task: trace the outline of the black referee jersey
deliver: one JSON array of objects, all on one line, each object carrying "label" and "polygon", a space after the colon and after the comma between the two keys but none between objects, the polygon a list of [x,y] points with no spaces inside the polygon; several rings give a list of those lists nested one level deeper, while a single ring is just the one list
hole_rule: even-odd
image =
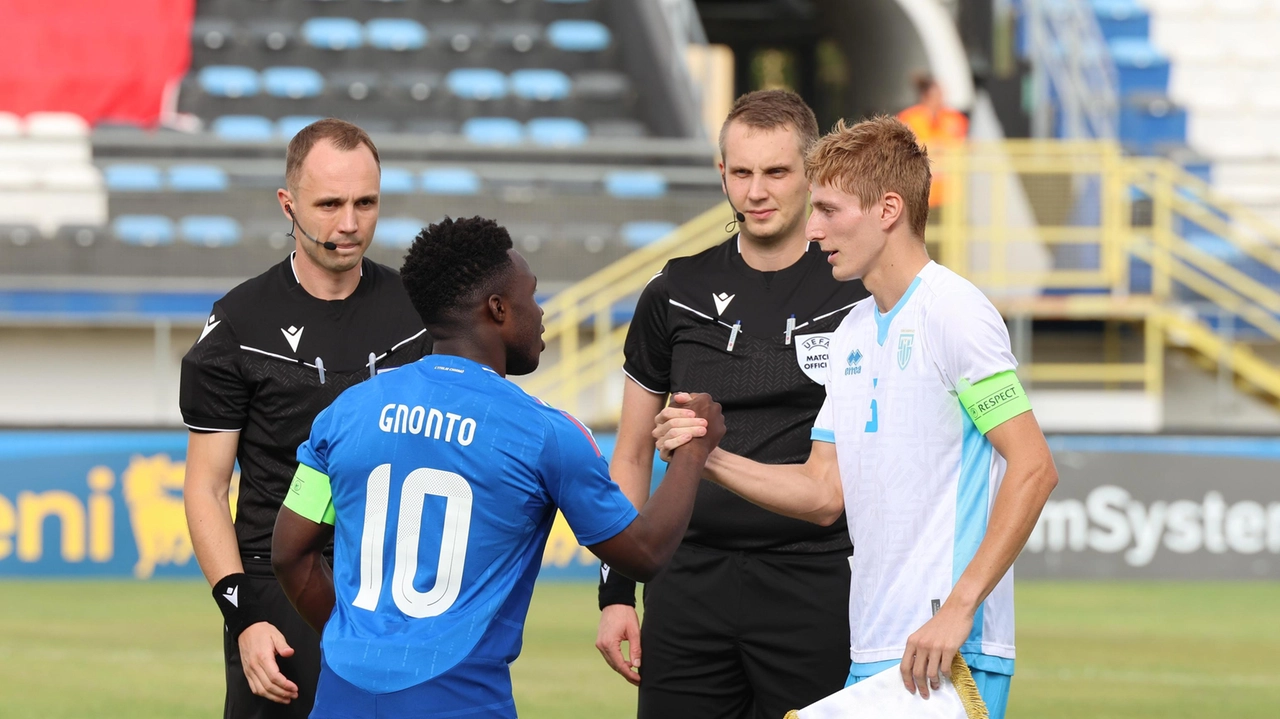
[{"label": "black referee jersey", "polygon": [[[735,237],[699,254],[670,261],[642,292],[625,345],[624,372],[641,386],[654,393],[707,392],[722,405],[727,430],[720,447],[764,464],[805,463],[811,450],[811,429],[826,394],[822,382],[830,336],[854,304],[869,295],[860,281],[838,282],[833,278],[826,254],[814,243],[799,261],[780,271],[761,272],[745,264]],[[766,511],[710,481],[701,482],[685,541],[722,550],[831,551],[850,547],[844,516],[828,528]]]},{"label": "black referee jersey", "polygon": [[431,352],[431,341],[395,270],[363,258],[360,283],[346,300],[322,300],[311,295],[299,284],[291,257],[233,289],[215,304],[198,340],[182,360],[180,406],[185,424],[194,431],[241,431],[237,456],[241,471],[235,528],[242,557],[269,559],[273,525],[296,468],[296,449],[309,435],[313,419],[343,391],[380,371],[410,363]]}]

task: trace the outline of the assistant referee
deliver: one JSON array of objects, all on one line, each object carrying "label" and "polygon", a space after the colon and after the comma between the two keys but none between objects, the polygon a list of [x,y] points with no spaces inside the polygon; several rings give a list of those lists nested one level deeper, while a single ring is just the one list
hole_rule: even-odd
[{"label": "assistant referee", "polygon": [[[344,390],[379,372],[412,362],[431,352],[430,340],[395,271],[363,258],[375,231],[379,208],[380,166],[376,148],[364,130],[341,120],[323,119],[303,129],[288,143],[285,187],[276,192],[284,214],[297,232],[294,251],[282,262],[225,294],[215,305],[199,337],[182,361],[180,407],[189,432],[184,502],[195,553],[225,620],[226,719],[303,718],[312,710],[320,664],[319,636],[294,610],[273,575],[270,554],[272,529],[297,464],[295,450],[308,437],[314,418]],[[234,523],[227,498],[236,460],[240,466],[239,492]]]},{"label": "assistant referee", "polygon": [[[654,449],[655,418],[671,392],[708,392],[722,404],[727,430],[721,447],[770,465],[806,461],[811,447],[809,432],[823,400],[829,337],[854,304],[868,295],[860,283],[835,282],[824,254],[804,238],[808,192],[803,157],[819,134],[814,114],[795,93],[776,90],[750,93],[737,100],[720,133],[722,179],[741,231],[703,254],[672,260],[643,290],[625,344],[623,411],[610,473],[637,507],[648,501]],[[597,646],[614,669],[638,686],[640,719],[780,717],[842,688],[846,676],[850,546],[844,518],[826,528],[768,512],[709,482],[702,482],[686,537],[667,569],[645,587],[643,628],[638,627],[633,583],[603,566],[600,596],[602,615]],[[630,663],[620,654],[623,641],[629,642]]]}]

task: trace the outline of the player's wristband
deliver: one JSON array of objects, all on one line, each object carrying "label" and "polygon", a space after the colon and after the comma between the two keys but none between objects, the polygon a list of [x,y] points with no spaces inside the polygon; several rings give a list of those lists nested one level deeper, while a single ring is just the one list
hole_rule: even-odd
[{"label": "player's wristband", "polygon": [[246,574],[239,573],[226,576],[215,585],[212,591],[216,604],[223,614],[227,632],[234,641],[245,629],[255,623],[266,620],[265,612],[259,603]]},{"label": "player's wristband", "polygon": [[615,571],[611,571],[607,564],[602,563],[600,572],[601,578],[598,591],[599,608],[603,610],[606,606],[622,604],[634,607],[636,603],[635,594],[636,582]]}]

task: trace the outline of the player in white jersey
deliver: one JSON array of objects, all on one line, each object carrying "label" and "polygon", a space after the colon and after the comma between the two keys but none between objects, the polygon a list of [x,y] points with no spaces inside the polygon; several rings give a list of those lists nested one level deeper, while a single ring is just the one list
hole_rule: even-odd
[{"label": "player in white jersey", "polygon": [[[848,127],[842,122],[814,147],[806,161],[813,206],[806,233],[826,251],[836,280],[861,279],[873,296],[855,306],[831,338],[826,401],[814,427],[811,459],[784,472],[717,450],[706,464],[709,478],[776,513],[829,524],[846,509],[855,553],[852,558],[850,684],[897,666],[907,690],[926,696],[948,672],[957,650],[968,662],[993,719],[1003,718],[1015,658],[1012,567],[1058,478],[1052,457],[1016,374],[1007,331],[999,313],[974,285],[929,259],[924,240],[930,179],[928,156],[909,129],[896,120],[880,117]],[[664,453],[700,433],[700,421],[673,407],[660,414],[656,436]]]}]

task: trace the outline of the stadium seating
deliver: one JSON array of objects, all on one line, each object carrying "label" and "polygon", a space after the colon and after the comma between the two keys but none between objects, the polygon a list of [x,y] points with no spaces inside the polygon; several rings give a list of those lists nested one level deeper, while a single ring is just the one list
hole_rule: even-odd
[{"label": "stadium seating", "polygon": [[123,215],[115,219],[112,224],[112,232],[119,241],[129,244],[150,247],[172,244],[176,235],[174,223],[170,218],[157,215]]},{"label": "stadium seating", "polygon": [[374,242],[390,248],[407,248],[427,223],[416,218],[400,217],[387,217],[379,220],[375,233]]},{"label": "stadium seating", "polygon": [[677,226],[673,223],[652,221],[636,221],[624,224],[621,229],[622,240],[630,247],[637,248],[645,246],[661,239],[675,230]]},{"label": "stadium seating", "polygon": [[208,247],[222,247],[235,244],[240,241],[241,233],[240,225],[235,219],[225,216],[188,216],[182,218],[178,224],[178,231],[183,241],[190,244]]},{"label": "stadium seating", "polygon": [[176,165],[169,168],[168,173],[168,184],[170,189],[179,192],[226,192],[229,186],[229,181],[226,172],[219,167],[211,165]]},{"label": "stadium seating", "polygon": [[547,40],[553,47],[570,52],[599,52],[609,48],[613,39],[608,28],[599,22],[588,20],[559,20],[549,24],[546,29]]},{"label": "stadium seating", "polygon": [[364,30],[360,23],[350,18],[338,18],[322,17],[308,19],[301,26],[301,37],[310,47],[326,50],[341,51],[350,50],[360,47],[364,40]]},{"label": "stadium seating", "polygon": [[423,25],[413,20],[396,18],[384,18],[369,21],[365,27],[365,36],[369,46],[382,50],[401,52],[421,49],[427,45],[429,34]]},{"label": "stadium seating", "polygon": [[502,73],[494,69],[484,68],[468,68],[454,70],[447,75],[446,83],[452,94],[462,99],[483,101],[501,99],[507,95],[508,83],[506,76]]},{"label": "stadium seating", "polygon": [[163,185],[162,176],[160,169],[149,165],[122,165],[110,165],[104,173],[106,186],[109,191],[116,192],[156,192],[161,190]]},{"label": "stadium seating", "polygon": [[539,145],[561,147],[581,144],[587,141],[588,129],[586,125],[577,119],[565,117],[548,117],[531,119],[526,125],[528,139],[535,144]]},{"label": "stadium seating", "polygon": [[614,172],[605,177],[605,190],[613,197],[633,199],[638,198],[650,199],[663,197],[667,191],[667,184],[666,179],[662,174],[655,172]]},{"label": "stadium seating", "polygon": [[314,69],[303,67],[272,67],[262,71],[262,85],[266,93],[274,97],[284,97],[295,99],[318,97],[324,90],[324,80],[321,74]]},{"label": "stadium seating", "polygon": [[468,119],[463,125],[462,132],[465,138],[470,142],[482,145],[512,145],[520,143],[524,138],[524,127],[517,121],[513,119],[500,117],[476,117]]},{"label": "stadium seating", "polygon": [[248,67],[224,65],[216,65],[203,68],[199,74],[198,80],[201,88],[206,94],[217,97],[231,98],[252,97],[260,92],[260,80],[257,72]]},{"label": "stadium seating", "polygon": [[275,135],[275,127],[268,118],[254,115],[224,115],[214,119],[212,126],[213,133],[221,139],[232,141],[267,141],[273,139]]},{"label": "stadium seating", "polygon": [[424,192],[431,194],[448,195],[478,195],[481,190],[481,180],[475,172],[464,168],[438,168],[424,171],[422,175],[422,185]]},{"label": "stadium seating", "polygon": [[385,195],[390,194],[412,194],[417,190],[415,179],[412,172],[403,168],[383,166],[381,170],[381,193]]}]

